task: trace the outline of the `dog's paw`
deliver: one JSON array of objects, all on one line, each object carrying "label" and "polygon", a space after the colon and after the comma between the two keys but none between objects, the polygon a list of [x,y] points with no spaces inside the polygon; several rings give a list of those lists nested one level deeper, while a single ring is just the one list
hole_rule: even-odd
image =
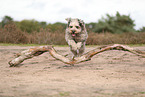
[{"label": "dog's paw", "polygon": [[80,49],[82,46],[82,42],[78,42],[77,45],[77,49]]},{"label": "dog's paw", "polygon": [[78,49],[76,46],[72,46],[72,50],[75,51],[79,50]]}]

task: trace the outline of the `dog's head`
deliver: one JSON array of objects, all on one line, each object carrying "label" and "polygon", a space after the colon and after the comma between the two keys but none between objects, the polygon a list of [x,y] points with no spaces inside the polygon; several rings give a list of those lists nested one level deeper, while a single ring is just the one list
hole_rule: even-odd
[{"label": "dog's head", "polygon": [[66,21],[68,21],[67,27],[70,34],[74,37],[81,33],[84,29],[85,24],[84,24],[83,20],[75,18],[75,19],[70,18],[66,18]]}]

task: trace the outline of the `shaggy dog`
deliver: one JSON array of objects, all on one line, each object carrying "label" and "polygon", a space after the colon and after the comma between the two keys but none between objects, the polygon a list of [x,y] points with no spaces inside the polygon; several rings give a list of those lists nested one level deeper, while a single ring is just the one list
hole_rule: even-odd
[{"label": "shaggy dog", "polygon": [[83,20],[75,18],[76,19],[68,18],[66,19],[68,23],[67,26],[65,36],[65,38],[69,46],[71,51],[74,55],[73,57],[77,57],[82,55],[85,49],[85,43],[87,39],[88,35],[86,30],[85,25],[83,21]]}]

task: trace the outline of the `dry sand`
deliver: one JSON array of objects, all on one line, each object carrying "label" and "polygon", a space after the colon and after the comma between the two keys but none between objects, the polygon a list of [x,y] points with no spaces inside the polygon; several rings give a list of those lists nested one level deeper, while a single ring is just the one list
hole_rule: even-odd
[{"label": "dry sand", "polygon": [[[77,64],[73,67],[66,67],[65,64],[51,57],[49,53],[45,53],[37,57],[24,61],[20,66],[16,67],[9,67],[8,62],[14,58],[14,54],[31,47],[9,46],[0,46],[0,97],[145,97],[145,59],[135,55],[128,52],[120,51],[114,51],[116,50],[104,52],[93,57],[91,61],[86,62]],[[68,47],[56,47],[55,49],[60,53],[64,55],[68,53],[71,54]],[[144,51],[145,51],[145,47],[134,47]],[[93,49],[93,47],[87,47],[86,51]]]}]

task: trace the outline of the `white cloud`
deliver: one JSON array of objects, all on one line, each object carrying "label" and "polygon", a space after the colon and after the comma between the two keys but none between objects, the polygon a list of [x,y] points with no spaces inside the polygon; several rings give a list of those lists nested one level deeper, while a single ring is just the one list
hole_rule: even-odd
[{"label": "white cloud", "polygon": [[136,27],[137,29],[143,26],[145,26],[145,24],[144,20],[145,14],[144,15],[145,10],[144,6],[145,2],[144,0],[4,0],[0,1],[0,11],[1,9],[0,16],[0,21],[1,21],[3,16],[8,15],[15,19],[16,20],[31,19],[35,19],[41,21],[46,21],[49,23],[53,23],[58,21],[63,22],[65,22],[65,18],[70,17],[77,17],[82,19],[86,22],[97,22],[103,15],[104,17],[106,13],[113,15],[115,15],[116,11],[118,11],[122,14],[126,14],[126,15],[130,14],[132,19],[134,19],[136,24]]}]

